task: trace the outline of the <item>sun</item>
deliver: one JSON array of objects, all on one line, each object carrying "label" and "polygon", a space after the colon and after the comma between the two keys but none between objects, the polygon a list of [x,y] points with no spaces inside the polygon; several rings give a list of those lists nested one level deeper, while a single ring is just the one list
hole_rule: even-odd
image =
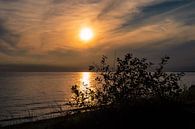
[{"label": "sun", "polygon": [[81,29],[79,34],[80,38],[82,41],[87,41],[85,42],[92,40],[94,36],[94,32],[93,32],[92,28],[89,27],[85,27]]}]

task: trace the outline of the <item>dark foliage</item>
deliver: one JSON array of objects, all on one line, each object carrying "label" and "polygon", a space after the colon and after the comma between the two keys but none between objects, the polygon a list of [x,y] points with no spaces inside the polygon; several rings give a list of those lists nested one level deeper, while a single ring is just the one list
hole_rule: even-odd
[{"label": "dark foliage", "polygon": [[98,74],[96,78],[97,84],[97,88],[93,89],[86,88],[85,90],[80,90],[78,85],[72,86],[73,98],[71,103],[80,107],[98,107],[112,105],[112,106],[121,105],[133,105],[145,102],[162,104],[163,103],[174,103],[180,100],[179,98],[182,93],[182,90],[179,85],[179,81],[184,74],[182,73],[169,73],[164,71],[164,68],[170,58],[166,56],[162,58],[160,63],[156,66],[145,58],[141,58],[133,57],[133,55],[128,53],[124,57],[123,59],[117,58],[116,65],[116,69],[113,70],[107,62],[107,57],[103,56],[101,61],[99,65],[93,65],[89,67],[89,70]]}]

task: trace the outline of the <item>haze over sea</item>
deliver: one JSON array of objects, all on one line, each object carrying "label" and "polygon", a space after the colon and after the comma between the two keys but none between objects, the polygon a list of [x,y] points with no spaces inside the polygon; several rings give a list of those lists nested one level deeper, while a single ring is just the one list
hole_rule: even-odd
[{"label": "haze over sea", "polygon": [[[95,84],[95,73],[85,72],[1,72],[0,75],[0,124],[9,122],[13,120],[3,121],[2,120],[13,118],[19,118],[27,116],[38,116],[37,119],[41,119],[55,116],[57,111],[63,109],[69,109],[67,103],[71,96],[71,86],[76,84],[78,85],[90,87]],[[183,83],[185,83],[188,87],[195,84],[195,73],[189,71],[183,78]]]}]

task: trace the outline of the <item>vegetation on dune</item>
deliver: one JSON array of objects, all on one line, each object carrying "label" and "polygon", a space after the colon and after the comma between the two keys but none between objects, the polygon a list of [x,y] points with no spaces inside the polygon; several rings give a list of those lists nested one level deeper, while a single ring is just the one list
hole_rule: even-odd
[{"label": "vegetation on dune", "polygon": [[117,57],[116,64],[116,68],[114,69],[108,64],[106,55],[102,57],[100,64],[96,64],[89,67],[89,70],[98,74],[96,78],[98,88],[91,89],[89,88],[82,90],[76,85],[72,86],[72,90],[73,96],[71,102],[71,104],[81,107],[94,107],[111,106],[115,106],[119,107],[123,106],[139,104],[145,102],[154,104],[159,103],[157,104],[177,103],[182,101],[181,97],[183,93],[183,91],[179,84],[180,80],[184,73],[168,73],[164,71],[165,65],[168,63],[169,57],[165,56],[166,57],[161,58],[161,62],[156,66],[151,62],[144,58],[138,58],[127,52],[123,59]]},{"label": "vegetation on dune", "polygon": [[96,79],[97,85],[90,88],[85,88],[76,85],[72,86],[72,90],[73,96],[70,102],[73,106],[82,107],[78,109],[85,112],[83,114],[78,112],[77,116],[85,114],[86,117],[79,117],[77,122],[73,125],[75,126],[80,125],[75,128],[98,128],[96,129],[109,128],[115,129],[122,128],[130,128],[140,129],[157,128],[161,129],[168,128],[194,128],[194,114],[192,109],[193,105],[186,105],[187,95],[187,90],[182,88],[181,83],[181,79],[184,73],[174,73],[166,72],[165,69],[166,64],[168,63],[169,57],[166,56],[162,58],[160,62],[156,65],[144,58],[138,58],[129,53],[128,53],[122,58],[117,58],[116,62],[115,69],[108,64],[108,60],[106,56],[103,56],[100,62],[100,64],[96,64],[89,67],[89,71],[98,73]]}]

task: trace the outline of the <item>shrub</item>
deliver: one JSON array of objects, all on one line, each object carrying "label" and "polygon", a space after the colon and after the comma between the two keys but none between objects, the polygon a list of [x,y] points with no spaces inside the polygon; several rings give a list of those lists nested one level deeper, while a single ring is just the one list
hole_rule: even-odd
[{"label": "shrub", "polygon": [[161,103],[171,101],[176,101],[179,96],[182,92],[182,90],[179,85],[179,82],[184,74],[182,73],[169,73],[164,71],[164,68],[170,58],[166,56],[161,58],[161,62],[156,66],[145,58],[141,58],[133,57],[134,56],[128,52],[123,59],[117,58],[116,63],[116,69],[111,68],[107,61],[107,57],[103,56],[101,61],[99,65],[96,64],[89,67],[89,70],[97,73],[96,81],[99,88],[93,89],[86,88],[88,89],[81,91],[77,85],[72,87],[73,97],[71,103],[77,106],[82,107],[86,107],[112,105],[124,105],[135,104],[141,100],[148,100],[152,101],[156,100]]}]

